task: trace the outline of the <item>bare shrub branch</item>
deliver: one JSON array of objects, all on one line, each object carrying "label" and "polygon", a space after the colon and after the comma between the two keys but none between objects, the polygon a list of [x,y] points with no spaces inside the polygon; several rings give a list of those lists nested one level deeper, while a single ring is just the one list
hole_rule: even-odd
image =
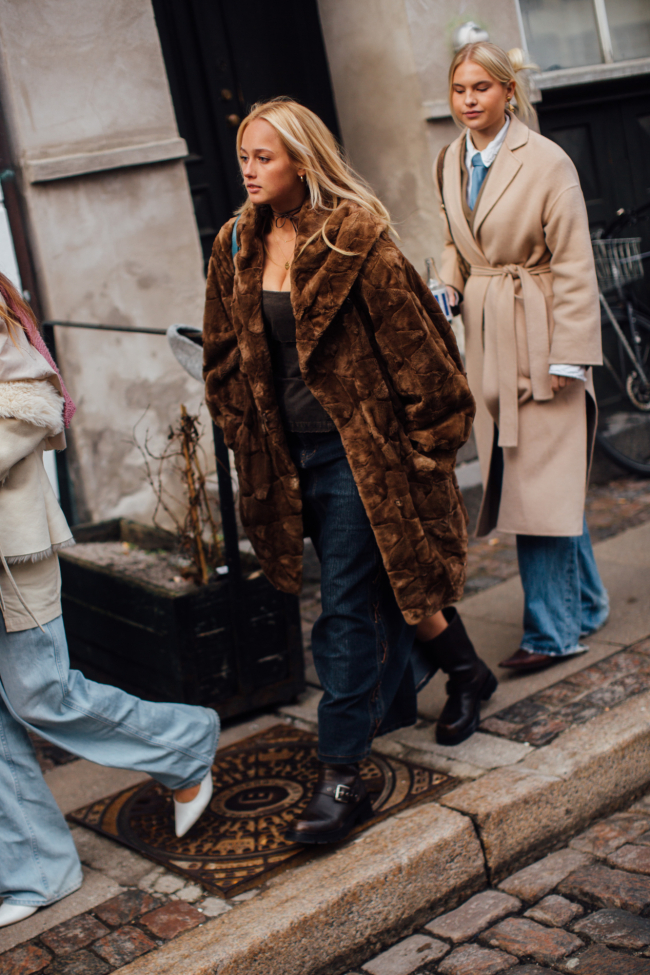
[{"label": "bare shrub branch", "polygon": [[[158,521],[161,511],[165,513],[174,526],[180,549],[193,565],[188,574],[199,584],[206,584],[215,568],[223,564],[220,519],[216,490],[208,491],[209,482],[215,479],[216,472],[207,470],[207,459],[200,443],[202,425],[198,414],[192,415],[181,405],[179,422],[169,428],[166,447],[158,454],[151,449],[149,431],[145,432],[143,444],[139,440],[136,432],[138,423],[133,429],[133,441],[142,456],[145,476],[154,493],[156,504],[152,520],[157,527],[162,527]],[[166,486],[172,476],[183,485],[183,500],[177,499]]]}]

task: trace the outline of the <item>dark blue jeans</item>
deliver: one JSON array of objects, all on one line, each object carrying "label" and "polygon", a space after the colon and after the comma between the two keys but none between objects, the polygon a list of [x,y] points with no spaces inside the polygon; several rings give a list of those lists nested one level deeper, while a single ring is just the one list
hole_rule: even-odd
[{"label": "dark blue jeans", "polygon": [[416,682],[422,685],[421,675],[412,658],[415,627],[407,625],[398,606],[382,562],[381,556],[338,434],[289,434],[288,438],[291,455],[299,473],[303,503],[304,531],[312,540],[321,563],[322,612],[312,631],[312,649],[317,672],[324,691],[319,707],[319,761],[334,764],[358,762],[368,754],[374,737],[416,721]]}]

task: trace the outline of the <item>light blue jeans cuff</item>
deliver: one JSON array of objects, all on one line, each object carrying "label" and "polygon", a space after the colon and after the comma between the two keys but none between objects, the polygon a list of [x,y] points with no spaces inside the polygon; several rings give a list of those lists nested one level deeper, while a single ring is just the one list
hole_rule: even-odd
[{"label": "light blue jeans cuff", "polygon": [[581,652],[580,635],[594,632],[604,624],[609,614],[609,599],[598,572],[586,523],[583,519],[583,534],[579,536],[556,537],[517,535],[517,549],[521,579],[525,597],[524,612],[524,633],[520,647],[531,652],[551,655],[566,656]]}]

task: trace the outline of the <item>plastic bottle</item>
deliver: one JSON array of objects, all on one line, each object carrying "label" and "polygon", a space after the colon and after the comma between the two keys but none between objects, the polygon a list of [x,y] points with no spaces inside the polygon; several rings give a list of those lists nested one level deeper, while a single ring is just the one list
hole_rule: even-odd
[{"label": "plastic bottle", "polygon": [[448,322],[452,322],[452,317],[446,287],[439,278],[433,258],[427,258],[425,262],[427,270],[427,285],[440,307]]}]

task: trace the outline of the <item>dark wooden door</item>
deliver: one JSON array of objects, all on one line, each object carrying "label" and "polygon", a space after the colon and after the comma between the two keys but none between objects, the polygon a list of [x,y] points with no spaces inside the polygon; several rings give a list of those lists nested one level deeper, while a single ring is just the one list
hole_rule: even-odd
[{"label": "dark wooden door", "polygon": [[[615,219],[620,209],[630,210],[650,202],[650,83],[634,79],[625,82],[555,93],[543,103],[539,110],[541,133],[557,142],[568,154],[576,166],[585,198],[592,232],[603,229]],[[606,426],[608,415],[622,416],[631,409],[625,394],[606,368],[594,370],[594,379],[601,419]],[[603,353],[620,375],[626,376],[627,364],[616,334],[603,313],[602,320]],[[650,219],[641,219],[634,225],[622,224],[614,234],[619,237],[640,237],[642,252],[650,252]],[[644,262],[645,278],[632,284],[632,292],[640,305],[650,306],[650,259]]]},{"label": "dark wooden door", "polygon": [[[543,103],[538,108],[541,133],[556,141],[570,156],[577,168],[586,202],[592,232],[601,230],[614,220],[620,209],[630,210],[650,202],[650,79],[642,77],[554,92],[545,92]],[[617,236],[641,237],[642,252],[650,252],[650,211],[639,223],[622,227]],[[634,284],[634,292],[645,305],[650,304],[650,261],[645,260],[645,279]]]},{"label": "dark wooden door", "polygon": [[613,219],[619,208],[629,209],[650,201],[650,93],[644,96],[634,95],[614,100],[610,99],[540,108],[540,127],[543,134],[557,142],[572,159],[578,171],[586,201],[592,228],[597,230]]},{"label": "dark wooden door", "polygon": [[631,174],[634,197],[639,204],[643,202],[650,202],[650,90],[644,97],[631,99],[621,103],[620,108],[626,142],[631,163]]},{"label": "dark wooden door", "polygon": [[180,134],[187,142],[190,154],[186,164],[204,256],[207,264],[215,234],[245,197],[236,156],[236,134],[238,125],[254,102],[279,95],[291,95],[316,112],[338,137],[338,126],[316,0],[248,0],[244,3],[227,0],[152,0]]},{"label": "dark wooden door", "polygon": [[560,145],[571,158],[578,171],[592,229],[603,227],[612,219],[618,207],[632,203],[628,198],[628,184],[623,175],[623,171],[629,168],[621,137],[610,137],[614,128],[620,129],[619,112],[610,105],[585,114],[570,108],[540,115],[540,126],[542,133]]}]

